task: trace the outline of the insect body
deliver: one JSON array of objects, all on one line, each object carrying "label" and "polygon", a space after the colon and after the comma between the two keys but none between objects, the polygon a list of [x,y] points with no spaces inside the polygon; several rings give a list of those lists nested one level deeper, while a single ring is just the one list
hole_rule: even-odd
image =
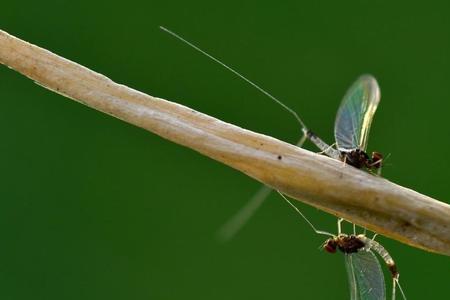
[{"label": "insect body", "polygon": [[373,152],[371,158],[366,152],[369,131],[372,120],[380,100],[380,90],[376,79],[370,75],[361,75],[348,90],[343,99],[336,116],[334,131],[337,149],[335,149],[324,142],[310,130],[304,127],[302,129],[303,133],[324,153],[333,158],[341,160],[348,164],[358,168],[364,168],[372,170],[381,168],[383,155],[378,152]]},{"label": "insect body", "polygon": [[331,253],[335,253],[337,249],[346,254],[350,254],[355,253],[362,251],[374,251],[383,258],[391,274],[394,279],[399,279],[399,274],[395,262],[387,251],[383,246],[373,239],[367,238],[364,234],[354,235],[341,234],[330,238],[325,242],[323,247],[327,252]]},{"label": "insect body", "polygon": [[389,253],[381,244],[374,240],[376,235],[371,239],[364,234],[356,234],[356,225],[353,226],[353,234],[350,235],[342,233],[341,228],[342,219],[338,219],[338,234],[334,235],[325,231],[318,230],[294,204],[285,196],[279,192],[282,197],[308,224],[316,234],[330,236],[323,244],[322,248],[329,253],[336,253],[338,250],[344,254],[346,267],[349,283],[351,300],[385,300],[386,298],[384,275],[378,259],[374,253],[381,257],[387,266],[392,278],[392,299],[395,300],[396,296],[396,288],[398,287],[404,300],[407,299],[399,283],[399,275],[396,264]]},{"label": "insect body", "polygon": [[393,283],[392,298],[395,299],[396,286],[398,285],[404,299],[405,297],[399,283],[399,275],[396,264],[386,249],[379,243],[373,239],[368,238],[363,234],[355,234],[349,235],[341,233],[326,240],[322,248],[330,253],[334,253],[338,250],[344,253],[347,272],[349,280],[350,286],[351,299],[385,299],[385,293],[384,276],[376,256],[373,252],[377,253],[383,260],[387,266],[392,277]]}]

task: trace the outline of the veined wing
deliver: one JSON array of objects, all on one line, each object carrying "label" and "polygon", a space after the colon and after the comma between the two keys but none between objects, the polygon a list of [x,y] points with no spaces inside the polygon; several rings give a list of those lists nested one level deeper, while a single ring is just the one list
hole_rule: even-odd
[{"label": "veined wing", "polygon": [[366,150],[369,131],[373,117],[380,100],[380,90],[376,79],[370,75],[362,75],[353,84],[346,93],[338,110],[335,122],[335,139],[339,150],[352,150],[358,148],[364,151]]},{"label": "veined wing", "polygon": [[359,252],[345,255],[345,261],[348,277],[350,290],[351,300],[386,300],[384,275],[378,260],[372,251],[360,250]]}]

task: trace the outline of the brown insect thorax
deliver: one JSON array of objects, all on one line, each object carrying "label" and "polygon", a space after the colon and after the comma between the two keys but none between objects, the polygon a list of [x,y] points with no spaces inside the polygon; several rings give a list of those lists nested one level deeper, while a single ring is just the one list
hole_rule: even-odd
[{"label": "brown insect thorax", "polygon": [[333,237],[329,239],[325,242],[323,247],[325,251],[331,253],[335,253],[337,249],[346,254],[355,253],[366,246],[366,245],[358,236],[352,235],[341,234],[341,235]]},{"label": "brown insect thorax", "polygon": [[383,155],[378,152],[372,152],[372,158],[367,153],[360,149],[356,149],[349,151],[341,151],[341,160],[348,164],[353,166],[359,169],[364,168],[371,170],[375,170],[381,168],[382,166]]}]

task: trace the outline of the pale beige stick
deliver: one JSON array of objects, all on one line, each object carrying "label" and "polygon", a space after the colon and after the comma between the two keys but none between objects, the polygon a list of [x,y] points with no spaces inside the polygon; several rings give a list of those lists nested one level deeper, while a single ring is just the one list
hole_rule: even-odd
[{"label": "pale beige stick", "polygon": [[299,148],[264,135],[255,133],[221,121],[181,105],[148,95],[114,82],[104,76],[59,56],[0,31],[0,62],[34,80],[45,87],[100,111],[107,113],[125,121],[148,130],[174,142],[181,144],[239,170],[252,177],[294,198],[379,233],[416,247],[450,256],[450,206],[436,200],[349,166],[345,166],[340,162]]}]

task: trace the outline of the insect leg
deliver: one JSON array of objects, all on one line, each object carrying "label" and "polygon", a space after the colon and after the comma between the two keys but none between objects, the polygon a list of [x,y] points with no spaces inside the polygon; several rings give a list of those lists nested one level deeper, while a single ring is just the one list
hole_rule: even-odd
[{"label": "insect leg", "polygon": [[338,218],[337,222],[338,232],[338,236],[341,235],[342,232],[341,227],[342,227],[341,224],[344,220],[343,218]]}]

